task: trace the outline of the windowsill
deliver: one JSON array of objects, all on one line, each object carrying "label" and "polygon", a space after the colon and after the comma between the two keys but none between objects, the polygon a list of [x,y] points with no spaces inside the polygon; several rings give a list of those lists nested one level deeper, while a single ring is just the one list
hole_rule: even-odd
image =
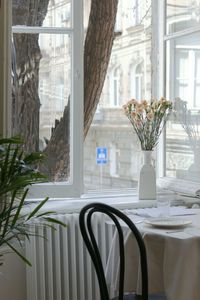
[{"label": "windowsill", "polygon": [[[166,198],[166,197],[170,199],[171,205],[185,205],[189,207],[196,203],[200,205],[200,199],[192,197],[188,197],[176,194],[172,192],[168,191],[158,191],[156,200],[139,200],[136,192],[131,194],[123,194],[119,195],[110,194],[109,192],[96,194],[91,193],[83,195],[81,198],[53,199],[49,199],[49,200],[40,211],[40,212],[52,210],[59,214],[60,213],[68,213],[79,212],[82,207],[87,204],[93,202],[102,202],[107,204],[112,205],[120,209],[137,208],[152,207],[156,207],[157,199]],[[29,208],[32,209],[35,204],[31,200]]]}]

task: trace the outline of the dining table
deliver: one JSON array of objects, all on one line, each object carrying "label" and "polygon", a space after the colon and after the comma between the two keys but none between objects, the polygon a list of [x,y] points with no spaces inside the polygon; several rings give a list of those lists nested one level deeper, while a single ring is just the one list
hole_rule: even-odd
[{"label": "dining table", "polygon": [[[147,253],[148,274],[149,294],[165,294],[168,300],[200,300],[200,208],[195,209],[183,207],[170,207],[170,216],[167,218],[159,218],[159,213],[158,208],[148,208],[128,210],[123,210],[137,227],[141,234],[145,244]],[[124,290],[129,293],[133,292],[140,293],[141,289],[140,273],[139,252],[136,242],[127,225],[121,222],[125,237],[124,241],[125,249],[125,275]],[[115,232],[113,239],[106,267],[106,276],[111,298],[117,296],[119,277],[119,260],[118,237]],[[106,226],[115,226],[112,221],[108,221]]]}]

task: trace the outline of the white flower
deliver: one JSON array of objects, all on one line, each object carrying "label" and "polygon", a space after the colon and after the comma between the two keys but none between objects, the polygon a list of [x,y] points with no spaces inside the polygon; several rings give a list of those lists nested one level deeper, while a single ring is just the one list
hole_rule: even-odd
[{"label": "white flower", "polygon": [[160,125],[162,121],[166,122],[168,116],[172,108],[172,102],[168,100],[161,96],[160,100],[153,99],[149,102],[145,100],[138,101],[134,99],[129,100],[123,107],[127,116],[131,122],[136,132],[141,143],[141,148],[144,150],[153,150],[158,141],[159,136],[162,130],[163,126],[161,127]]},{"label": "white flower", "polygon": [[154,115],[153,111],[151,111],[147,113],[147,119],[151,121],[154,119]]}]

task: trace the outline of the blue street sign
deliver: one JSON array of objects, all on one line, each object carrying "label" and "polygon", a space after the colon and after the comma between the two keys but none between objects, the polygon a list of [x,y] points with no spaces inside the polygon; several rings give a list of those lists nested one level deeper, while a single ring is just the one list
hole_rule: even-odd
[{"label": "blue street sign", "polygon": [[107,162],[107,148],[105,147],[97,147],[96,150],[96,163],[99,164],[106,164]]}]

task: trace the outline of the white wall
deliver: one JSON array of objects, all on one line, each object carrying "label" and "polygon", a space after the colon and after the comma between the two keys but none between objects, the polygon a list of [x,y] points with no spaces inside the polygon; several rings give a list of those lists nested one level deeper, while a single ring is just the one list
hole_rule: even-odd
[{"label": "white wall", "polygon": [[8,253],[10,254],[5,254],[3,257],[3,266],[0,266],[0,299],[5,300],[26,300],[26,282],[25,263],[13,253]]}]

